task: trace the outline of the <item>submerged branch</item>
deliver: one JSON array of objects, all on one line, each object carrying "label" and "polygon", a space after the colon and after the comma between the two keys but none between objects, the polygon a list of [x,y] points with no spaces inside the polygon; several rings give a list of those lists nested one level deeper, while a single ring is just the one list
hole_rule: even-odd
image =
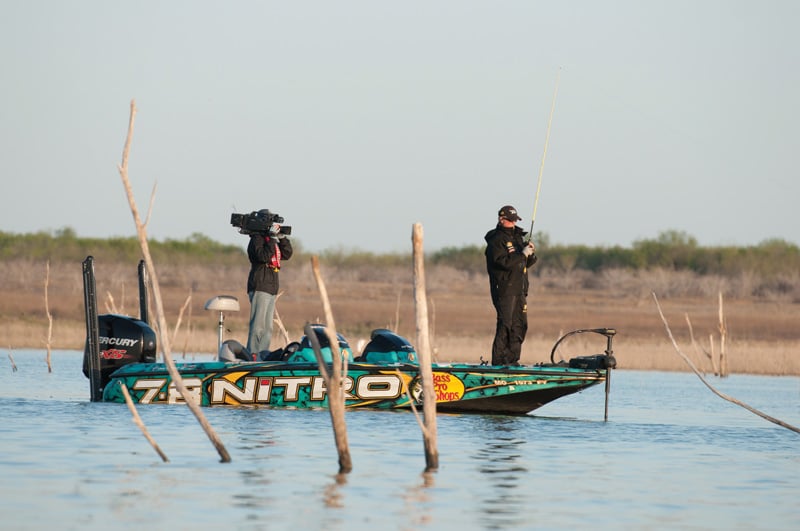
[{"label": "submerged branch", "polygon": [[50,276],[50,262],[47,260],[46,267],[46,274],[44,288],[44,296],[45,310],[48,321],[48,331],[46,341],[47,356],[46,357],[48,369],[48,372],[52,373],[52,364],[51,359],[53,320],[49,307],[48,289]]},{"label": "submerged branch", "polygon": [[328,394],[329,412],[331,418],[337,450],[339,456],[340,474],[352,472],[352,460],[349,447],[345,417],[345,400],[343,382],[347,369],[347,358],[345,353],[340,350],[338,338],[333,315],[325,284],[321,274],[317,256],[312,256],[312,269],[323,305],[327,325],[325,331],[329,342],[331,354],[331,373],[326,372],[325,363],[317,337],[310,324],[306,324],[305,332],[312,344],[320,371],[324,378]]},{"label": "submerged branch", "polygon": [[170,461],[149,433],[146,427],[136,409],[126,385],[121,382],[119,384],[125,399],[127,405],[132,414],[134,423],[139,427],[145,437],[164,462],[168,462]]},{"label": "submerged branch", "polygon": [[665,326],[667,334],[673,345],[677,353],[687,364],[703,383],[707,387],[716,395],[725,400],[740,406],[764,419],[797,433],[800,433],[800,428],[798,428],[766,414],[740,401],[717,390],[705,379],[687,356],[683,353],[675,340],[668,323],[662,311],[655,292],[651,292],[662,321]]},{"label": "submerged branch", "polygon": [[231,462],[231,457],[221,440],[208,422],[200,407],[199,402],[187,388],[172,358],[170,340],[158,280],[149,247],[145,224],[142,223],[134,197],[128,174],[128,161],[134,126],[136,111],[135,101],[131,101],[129,127],[123,152],[122,163],[117,167],[120,173],[137,230],[138,238],[151,283],[156,310],[157,324],[157,330],[161,342],[163,358],[170,376],[178,391],[185,400],[184,401],[196,418],[218,452],[222,462]]},{"label": "submerged branch", "polygon": [[424,437],[428,437],[429,433],[424,423],[424,420],[419,413],[418,409],[416,408],[415,401],[399,369],[395,369],[395,373],[398,377],[401,383],[402,391],[407,397],[416,421],[422,432]]},{"label": "submerged branch", "polygon": [[437,439],[436,403],[437,399],[433,381],[433,373],[431,363],[431,353],[424,264],[423,236],[423,226],[417,222],[412,228],[413,268],[416,332],[419,361],[419,376],[421,380],[423,396],[423,412],[424,422],[423,439],[426,461],[426,472],[438,470],[439,457]]}]

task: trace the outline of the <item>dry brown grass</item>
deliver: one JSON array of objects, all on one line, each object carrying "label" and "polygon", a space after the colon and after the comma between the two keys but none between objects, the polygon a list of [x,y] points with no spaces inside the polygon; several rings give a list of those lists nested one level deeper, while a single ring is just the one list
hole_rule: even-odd
[{"label": "dry brown grass", "polygon": [[[684,352],[703,370],[710,371],[710,362],[692,347],[684,315],[689,314],[696,339],[708,349],[709,334],[718,339],[718,303],[716,293],[688,295],[680,272],[671,280],[666,272],[643,274],[612,272],[592,278],[575,273],[534,279],[529,300],[529,334],[523,350],[522,362],[548,361],[553,343],[563,333],[576,328],[614,327],[619,331],[613,345],[620,369],[688,371],[672,348],[650,294],[655,289],[672,331]],[[725,298],[729,371],[737,373],[800,375],[800,303],[792,299]],[[437,361],[476,361],[489,358],[495,318],[485,277],[468,274],[440,266],[426,270],[432,345]],[[415,333],[411,268],[380,270],[331,270],[321,265],[338,330],[355,346],[374,328],[388,327],[413,340]],[[181,329],[173,343],[173,352],[215,352],[217,339],[217,315],[202,308],[206,301],[217,294],[237,296],[243,311],[226,315],[226,338],[246,339],[249,304],[244,291],[248,266],[235,267],[169,267],[157,270],[170,332],[188,295],[192,295],[191,322],[184,313]],[[28,261],[0,262],[0,315],[5,323],[0,332],[0,346],[11,349],[45,348],[48,324],[44,303],[45,263]],[[48,289],[50,312],[53,317],[52,349],[82,349],[85,335],[81,265],[52,265]],[[299,337],[306,322],[322,322],[323,310],[309,263],[292,259],[282,273],[283,292],[278,303],[279,313],[292,338]],[[110,297],[119,312],[138,315],[136,264],[96,263],[97,287],[100,314],[111,310]],[[606,346],[603,337],[583,334],[567,341],[562,349],[564,357],[602,351]],[[282,337],[275,333],[273,347],[282,346]]]}]

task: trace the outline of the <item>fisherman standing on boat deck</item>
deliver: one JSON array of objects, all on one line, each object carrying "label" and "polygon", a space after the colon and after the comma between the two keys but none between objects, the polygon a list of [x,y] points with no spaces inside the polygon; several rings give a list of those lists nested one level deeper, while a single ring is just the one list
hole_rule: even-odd
[{"label": "fisherman standing on boat deck", "polygon": [[496,330],[492,348],[492,365],[515,365],[519,363],[521,348],[527,332],[527,299],[529,281],[527,271],[537,260],[534,243],[523,241],[527,232],[516,226],[515,222],[521,220],[513,206],[507,205],[499,209],[497,226],[485,235],[487,245],[485,253],[492,301],[497,314]]},{"label": "fisherman standing on boat deck", "polygon": [[[250,235],[250,240],[247,251],[251,266],[247,283],[247,291],[251,306],[247,347],[248,351],[257,359],[258,353],[270,349],[273,321],[276,299],[279,287],[279,273],[282,261],[290,259],[293,251],[289,238],[281,232],[280,224],[274,222],[267,233],[254,233]],[[258,214],[269,215],[269,210],[261,210]]]}]

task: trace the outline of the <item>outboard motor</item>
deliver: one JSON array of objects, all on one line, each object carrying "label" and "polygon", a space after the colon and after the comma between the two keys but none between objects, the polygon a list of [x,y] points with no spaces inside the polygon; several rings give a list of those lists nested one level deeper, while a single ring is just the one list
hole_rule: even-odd
[{"label": "outboard motor", "polygon": [[[100,373],[101,389],[105,387],[109,380],[112,373],[122,366],[137,362],[152,363],[156,361],[156,335],[152,328],[145,322],[135,318],[116,314],[107,314],[97,316],[100,358]],[[91,378],[90,365],[90,351],[87,339],[84,354],[83,371],[87,378]]]},{"label": "outboard motor", "polygon": [[147,309],[146,272],[143,260],[139,264],[140,318],[112,314],[98,315],[97,310],[96,284],[94,273],[94,260],[92,256],[88,256],[83,263],[84,297],[87,333],[84,351],[83,370],[90,382],[90,399],[94,402],[102,400],[103,390],[110,380],[110,375],[122,366],[138,362],[152,363],[156,361],[156,334],[146,321],[148,313]]},{"label": "outboard motor", "polygon": [[387,329],[374,329],[371,334],[371,339],[364,349],[359,361],[370,363],[377,363],[381,364],[390,363],[407,363],[418,364],[417,355],[415,349],[408,340]]}]

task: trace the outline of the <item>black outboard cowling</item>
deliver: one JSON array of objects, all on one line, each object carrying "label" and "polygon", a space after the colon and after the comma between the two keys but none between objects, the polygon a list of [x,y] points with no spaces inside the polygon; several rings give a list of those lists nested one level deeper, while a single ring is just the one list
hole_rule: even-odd
[{"label": "black outboard cowling", "polygon": [[371,334],[371,340],[365,347],[359,359],[369,363],[418,363],[417,357],[415,349],[406,338],[400,336],[388,329],[374,329]]},{"label": "black outboard cowling", "polygon": [[[156,361],[156,335],[152,328],[145,322],[132,317],[114,314],[98,315],[98,328],[100,359],[101,389],[105,387],[109,380],[112,373],[122,366],[138,362],[152,363]],[[90,367],[90,349],[87,341],[84,352],[83,371],[87,378],[91,378]]]}]

